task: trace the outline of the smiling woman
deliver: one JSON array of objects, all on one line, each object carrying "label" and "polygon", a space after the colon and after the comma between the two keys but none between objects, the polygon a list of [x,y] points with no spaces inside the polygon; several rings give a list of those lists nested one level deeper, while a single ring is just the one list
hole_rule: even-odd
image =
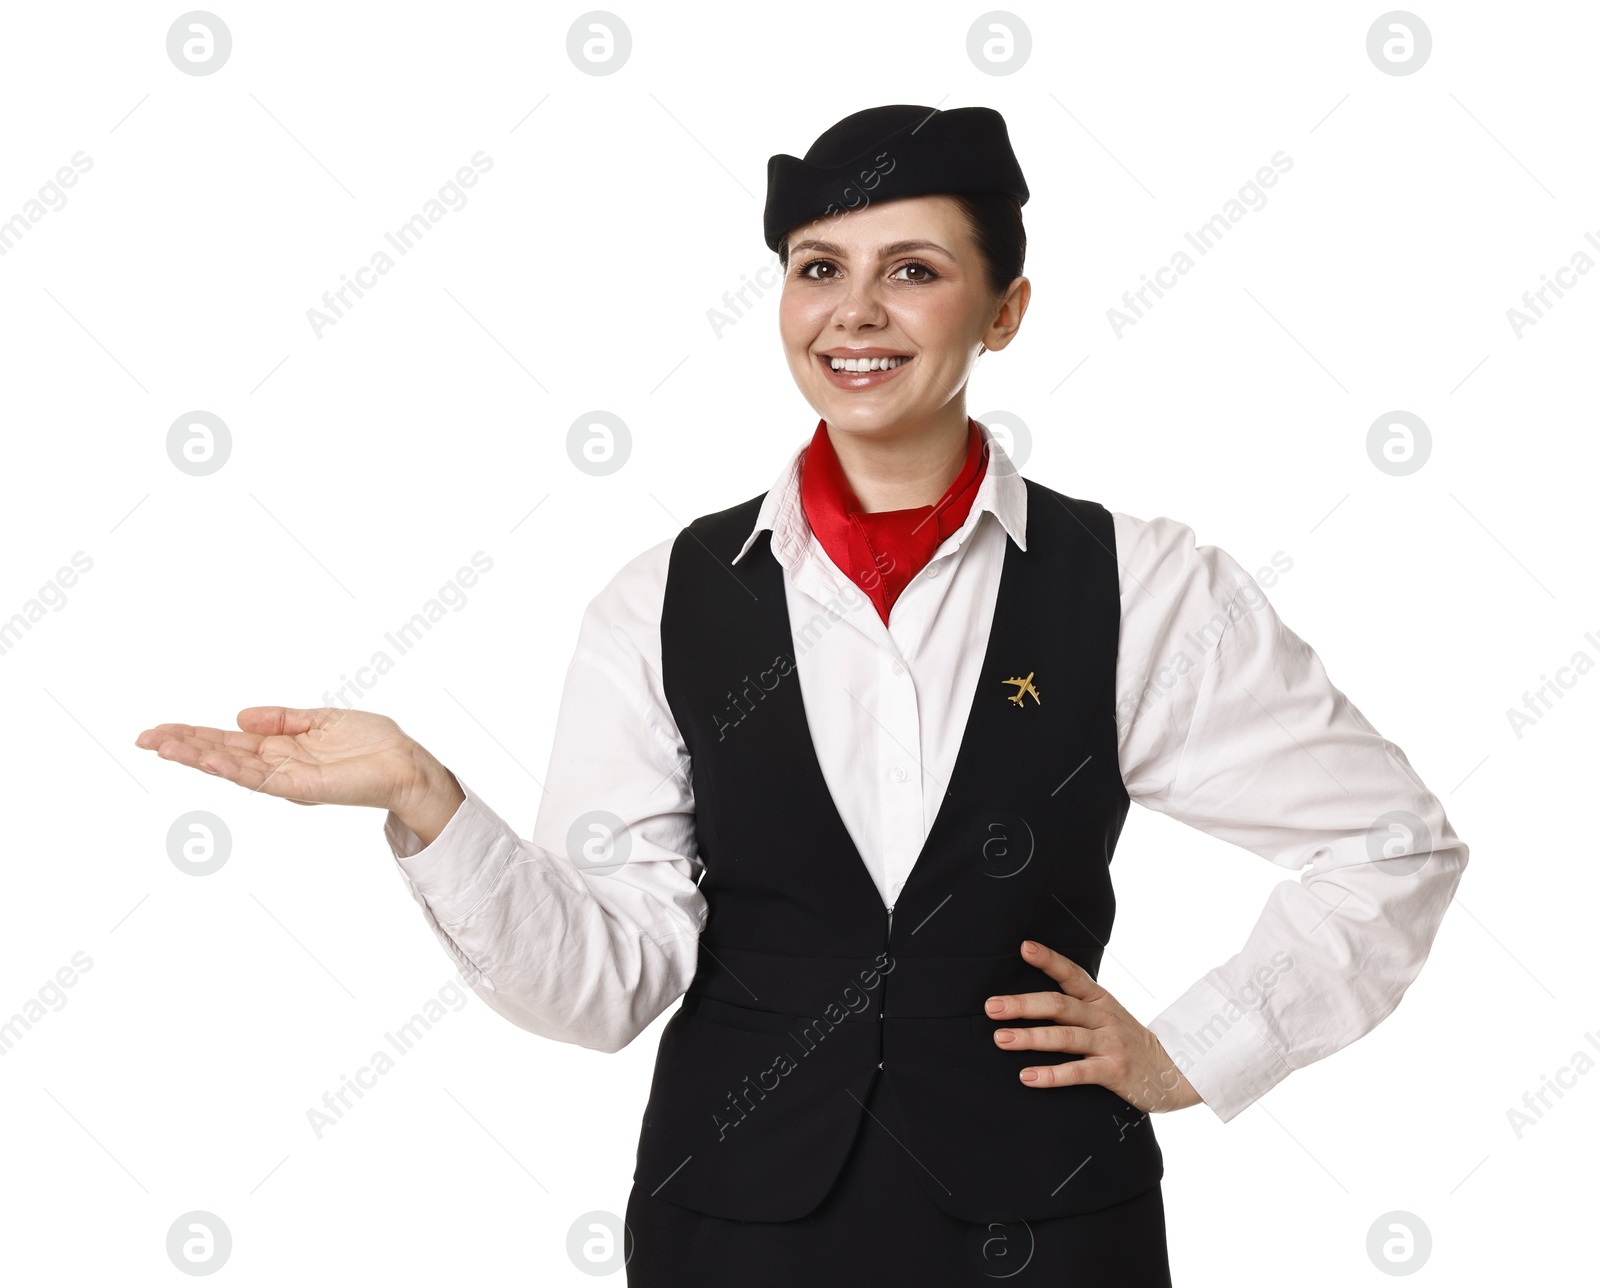
[{"label": "smiling woman", "polygon": [[[1003,349],[1012,341],[1029,303],[1032,285],[1021,274],[1025,247],[1020,208],[1028,193],[1018,171],[1002,192],[927,193],[877,201],[844,217],[829,215],[795,225],[775,244],[786,274],[780,306],[780,331],[791,373],[812,404],[846,444],[843,450],[855,495],[868,513],[936,502],[968,446],[968,428],[960,397],[982,352]],[[913,157],[904,156],[880,186],[906,185],[919,169]],[[907,448],[914,443],[919,470],[906,474]]]},{"label": "smiling woman", "polygon": [[[1029,195],[1003,119],[991,109],[893,105],[854,112],[798,156],[770,158],[763,236],[783,267],[778,330],[791,376],[820,419],[764,492],[694,522],[629,562],[588,605],[569,669],[532,839],[522,837],[467,784],[384,715],[352,710],[247,707],[236,731],[167,724],[140,733],[139,746],[272,796],[385,808],[385,839],[430,928],[485,1004],[531,1034],[617,1052],[666,1011],[625,1214],[631,1288],[811,1288],[818,1280],[879,1285],[1171,1285],[1155,1115],[1204,1103],[1226,1123],[1293,1071],[1350,1043],[1391,1012],[1421,967],[1468,855],[1436,797],[1343,694],[1238,563],[1172,519],[1141,520],[1026,479],[965,402],[979,356],[1013,344],[1030,301],[1020,212]],[[1278,884],[1244,946],[1145,1025],[1098,982],[1117,907],[1109,866],[1132,800],[1305,874]],[[1219,624],[1194,666],[1167,667],[1201,623]],[[1116,695],[1162,691],[1120,718]],[[841,980],[863,985],[840,1006]]]}]

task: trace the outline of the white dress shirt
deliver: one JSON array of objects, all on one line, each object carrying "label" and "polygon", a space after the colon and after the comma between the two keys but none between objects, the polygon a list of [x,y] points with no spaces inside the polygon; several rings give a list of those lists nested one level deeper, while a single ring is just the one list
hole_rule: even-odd
[{"label": "white dress shirt", "polygon": [[[1191,529],[1166,517],[1145,521],[1113,512],[1122,609],[1117,662],[1119,767],[1130,799],[1302,873],[1277,885],[1240,952],[1207,973],[1148,1025],[1205,1102],[1226,1122],[1290,1073],[1349,1044],[1389,1014],[1422,966],[1469,853],[1405,757],[1331,684],[1314,652],[1279,621],[1257,582],[1220,548],[1196,545]],[[529,1032],[607,1052],[623,1048],[688,989],[708,908],[700,890],[689,757],[662,689],[660,619],[672,538],[632,559],[588,605],[560,705],[550,767],[531,840],[522,838],[458,775],[466,799],[428,847],[391,812],[384,834],[433,931],[485,1003]],[[993,615],[1007,539],[1026,549],[1027,488],[985,426],[991,457],[968,517],[894,602],[888,626],[815,540],[800,504],[799,473],[807,442],[797,449],[766,496],[745,550],[764,527],[783,569],[804,707],[828,789],[887,906],[891,907],[934,822],[962,737]],[[596,874],[569,854],[569,829],[587,812],[608,811],[625,827],[626,861]],[[1375,823],[1394,810],[1421,820],[1373,839]]]}]

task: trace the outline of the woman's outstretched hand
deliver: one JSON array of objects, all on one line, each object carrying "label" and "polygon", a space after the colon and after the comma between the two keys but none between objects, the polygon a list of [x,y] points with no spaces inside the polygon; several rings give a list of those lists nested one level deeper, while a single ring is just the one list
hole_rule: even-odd
[{"label": "woman's outstretched hand", "polygon": [[238,712],[239,731],[165,723],[141,732],[135,744],[168,759],[227,779],[243,787],[303,804],[365,805],[395,811],[428,844],[463,799],[454,776],[390,718],[375,713],[339,708],[299,709],[263,705]]},{"label": "woman's outstretched hand", "polygon": [[1103,1085],[1132,1105],[1149,1113],[1166,1112],[1201,1103],[1201,1098],[1152,1033],[1123,1008],[1084,968],[1056,951],[1030,941],[1021,949],[1023,958],[1058,982],[1061,991],[994,996],[986,1001],[986,1015],[995,1020],[1048,1019],[1056,1023],[996,1029],[996,1045],[1009,1050],[1035,1050],[1083,1055],[1083,1059],[1030,1066],[1019,1075],[1026,1086],[1049,1088],[1089,1083]]}]

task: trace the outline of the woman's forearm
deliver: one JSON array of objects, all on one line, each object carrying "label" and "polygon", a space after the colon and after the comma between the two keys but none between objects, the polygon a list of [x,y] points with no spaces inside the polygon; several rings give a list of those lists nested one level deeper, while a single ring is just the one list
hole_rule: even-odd
[{"label": "woman's forearm", "polygon": [[416,777],[401,799],[393,808],[395,815],[416,834],[423,846],[431,845],[443,830],[465,798],[457,780],[451,771],[423,748],[418,745],[414,751],[417,761]]}]

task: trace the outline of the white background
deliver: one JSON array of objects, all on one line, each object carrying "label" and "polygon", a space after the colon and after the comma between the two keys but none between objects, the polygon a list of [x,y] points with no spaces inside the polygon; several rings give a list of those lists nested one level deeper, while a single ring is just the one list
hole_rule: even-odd
[{"label": "white background", "polygon": [[[319,1141],[305,1114],[447,982],[452,969],[393,867],[376,811],[298,808],[155,759],[132,740],[162,720],[225,725],[248,704],[316,705],[481,549],[493,570],[360,704],[392,715],[528,834],[581,609],[623,563],[697,516],[758,494],[817,423],[783,364],[772,292],[717,338],[706,312],[770,260],[760,233],[767,156],[799,153],[841,115],[883,102],[999,108],[1028,179],[1032,305],[1017,343],[981,363],[968,410],[1009,412],[1031,427],[1030,478],[1141,517],[1172,515],[1253,570],[1282,550],[1295,562],[1270,593],[1277,611],[1441,798],[1474,857],[1427,966],[1393,1018],[1344,1051],[1295,1075],[1226,1127],[1202,1106],[1156,1119],[1176,1283],[1380,1282],[1365,1246],[1370,1225],[1399,1208],[1431,1229],[1433,1283],[1541,1282],[1586,1265],[1600,1071],[1588,1073],[1518,1140],[1506,1112],[1600,1036],[1593,956],[1592,671],[1519,739],[1505,714],[1600,632],[1593,571],[1594,361],[1600,273],[1589,273],[1519,339],[1506,312],[1600,233],[1594,152],[1596,9],[1581,4],[1421,8],[1434,49],[1414,75],[1384,75],[1365,52],[1380,5],[1022,6],[1033,54],[1011,75],[987,75],[966,54],[972,5],[624,6],[633,52],[614,75],[585,75],[566,52],[578,6],[227,4],[232,56],[214,75],[183,75],[164,47],[179,5],[8,6],[0,39],[0,220],[13,218],[81,150],[93,166],[0,257],[3,621],[82,550],[93,567],[1,657],[7,833],[0,1023],[82,951],[94,965],[0,1060],[8,1283],[173,1283],[165,1232],[183,1212],[213,1211],[233,1232],[229,1282],[586,1283],[565,1248],[582,1213],[623,1210],[660,1024],[613,1057],[532,1038],[469,997]],[[1151,813],[1135,810],[1115,859],[1120,918],[1101,981],[1146,1020],[1240,945],[1279,869]],[[318,338],[306,315],[481,150],[494,167],[395,269]],[[1106,315],[1282,149],[1293,169],[1120,339]],[[168,826],[196,808],[226,820],[233,853],[215,876],[186,876],[166,856]],[[568,460],[567,428],[593,408],[623,417],[634,447],[618,473],[591,478]],[[1367,428],[1395,408],[1421,416],[1434,439],[1424,468],[1395,478],[1368,460]],[[194,478],[168,461],[168,427],[197,408],[227,422],[233,449],[223,469]]]}]

